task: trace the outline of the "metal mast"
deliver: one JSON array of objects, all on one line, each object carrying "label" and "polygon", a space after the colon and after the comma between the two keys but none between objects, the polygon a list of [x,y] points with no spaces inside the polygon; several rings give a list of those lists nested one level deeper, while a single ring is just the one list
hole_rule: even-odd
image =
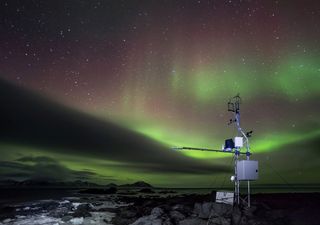
[{"label": "metal mast", "polygon": [[[248,137],[251,137],[252,131],[245,133],[240,125],[240,109],[241,99],[239,94],[229,100],[228,105],[228,111],[233,112],[234,116],[234,119],[230,119],[229,125],[233,123],[235,124],[237,131],[237,137],[234,138],[234,143],[232,139],[227,139],[223,150],[216,150],[207,148],[185,147],[175,147],[172,149],[179,150],[191,150],[204,151],[217,152],[228,153],[234,154],[234,202],[239,205],[240,203],[240,180],[247,181],[247,199],[241,199],[247,202],[248,207],[250,207],[250,180],[254,180],[258,179],[258,161],[250,161],[250,148],[249,141]],[[239,163],[239,159],[240,155],[246,155],[246,160]],[[247,152],[241,152],[241,147],[245,146]]]},{"label": "metal mast", "polygon": [[[238,135],[236,136],[241,136],[245,139],[244,142],[246,149],[245,155],[247,160],[250,160],[250,154],[251,156],[248,136],[253,132],[251,131],[246,134],[245,133],[242,129],[240,125],[240,109],[241,99],[239,95],[239,94],[229,100],[228,105],[228,111],[230,111],[234,113],[234,117],[233,121],[232,118],[229,123],[230,124],[235,123],[237,130]],[[237,204],[240,204],[240,180],[238,177],[238,171],[237,166],[239,158],[240,152],[240,148],[239,146],[235,146],[235,153],[234,151],[235,157],[234,164],[235,178],[234,183],[235,181],[235,200]],[[248,201],[248,207],[250,207],[250,182],[248,179],[248,198],[247,203]]]}]

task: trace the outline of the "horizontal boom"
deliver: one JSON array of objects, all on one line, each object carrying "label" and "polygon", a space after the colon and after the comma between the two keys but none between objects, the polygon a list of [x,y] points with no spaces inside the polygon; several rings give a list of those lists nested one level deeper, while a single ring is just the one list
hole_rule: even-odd
[{"label": "horizontal boom", "polygon": [[[233,151],[217,150],[207,148],[203,148],[189,147],[173,147],[174,150],[189,150],[204,151],[216,152],[225,153],[234,153]],[[247,153],[243,152],[239,152],[239,154],[244,154],[244,155]]]}]

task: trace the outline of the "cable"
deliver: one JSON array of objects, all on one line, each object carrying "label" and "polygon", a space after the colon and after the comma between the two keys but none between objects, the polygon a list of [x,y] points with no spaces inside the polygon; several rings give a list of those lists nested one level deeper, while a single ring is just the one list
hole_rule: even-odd
[{"label": "cable", "polygon": [[276,176],[277,174],[278,176],[286,185],[291,186],[285,178],[280,175],[280,173],[279,173],[271,166],[272,165],[266,162],[262,162],[264,163],[272,169],[275,174],[276,172]]},{"label": "cable", "polygon": [[[224,176],[224,179],[221,187],[220,188],[221,190],[224,186],[225,182],[227,176]],[[228,165],[229,165],[229,168],[234,160],[234,157],[232,157]]]}]

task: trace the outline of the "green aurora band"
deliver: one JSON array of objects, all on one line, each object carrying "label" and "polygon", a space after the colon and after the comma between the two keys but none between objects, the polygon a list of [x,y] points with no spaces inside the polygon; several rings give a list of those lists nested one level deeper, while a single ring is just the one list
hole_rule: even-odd
[{"label": "green aurora band", "polygon": [[[134,1],[113,1],[101,2],[96,6],[90,1],[64,6],[48,1],[51,13],[40,14],[41,10],[47,11],[47,5],[30,3],[24,8],[8,2],[3,14],[5,18],[0,44],[0,58],[1,78],[34,91],[59,103],[106,121],[111,121],[124,128],[139,133],[164,146],[165,151],[172,151],[171,147],[184,146],[220,149],[225,139],[233,137],[237,134],[235,127],[227,124],[233,115],[227,111],[227,101],[239,93],[243,101],[241,105],[241,125],[247,131],[254,130],[250,143],[253,158],[261,161],[261,178],[257,183],[282,183],[263,163],[268,162],[292,183],[310,183],[319,182],[320,157],[319,153],[320,127],[319,112],[320,85],[319,1],[200,1],[147,1],[142,3]],[[89,180],[100,183],[126,183],[143,180],[158,186],[187,187],[213,187],[212,180],[223,181],[229,173],[212,171],[212,175],[204,174],[199,175],[165,171],[156,173],[134,170],[124,163],[100,158],[95,155],[89,156],[92,149],[88,149],[88,155],[76,154],[68,149],[63,153],[53,148],[38,148],[16,143],[0,143],[2,159],[5,163],[15,163],[22,157],[51,157],[70,174],[74,171],[88,171],[94,173]],[[180,153],[204,163],[209,162],[214,165],[230,165],[230,156],[218,153],[187,151]],[[28,166],[44,166],[33,161],[19,162]],[[68,8],[70,13],[62,13]]]}]

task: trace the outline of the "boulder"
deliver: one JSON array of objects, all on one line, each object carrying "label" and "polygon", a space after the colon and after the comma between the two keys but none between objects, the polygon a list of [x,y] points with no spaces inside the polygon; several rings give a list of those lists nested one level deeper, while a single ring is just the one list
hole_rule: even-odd
[{"label": "boulder", "polygon": [[130,225],[162,225],[162,219],[157,219],[153,218],[150,216],[146,216],[142,217],[137,220],[133,223]]},{"label": "boulder", "polygon": [[198,216],[200,213],[202,209],[202,204],[200,203],[195,203],[193,213]]},{"label": "boulder", "polygon": [[167,225],[171,225],[170,220],[168,220],[164,215],[164,218],[162,218],[162,217],[164,213],[162,209],[158,207],[155,208],[151,210],[151,214],[149,216],[145,216],[138,219],[133,223],[130,225],[162,225],[166,224]]},{"label": "boulder", "polygon": [[59,207],[55,210],[50,211],[49,215],[56,218],[60,218],[66,216],[64,215],[68,215],[68,214],[71,209],[71,207],[60,207],[59,209]]},{"label": "boulder", "polygon": [[230,218],[220,217],[211,217],[208,222],[207,224],[210,225],[231,225],[231,220]]},{"label": "boulder", "polygon": [[214,204],[210,202],[206,202],[201,205],[201,209],[200,212],[198,216],[200,218],[207,219],[211,216],[212,204]]},{"label": "boulder", "polygon": [[203,220],[199,218],[187,218],[189,219],[185,219],[179,222],[179,225],[207,225],[207,224],[206,220]]},{"label": "boulder", "polygon": [[178,222],[186,218],[185,217],[182,213],[181,213],[178,211],[174,211],[176,210],[172,211],[171,210],[170,215],[171,219],[177,224],[178,224]]},{"label": "boulder", "polygon": [[119,216],[123,218],[127,218],[127,219],[136,217],[137,215],[137,214],[136,210],[132,209],[133,210],[127,209],[123,209],[125,210],[121,210],[119,213]]},{"label": "boulder", "polygon": [[233,211],[233,207],[231,205],[220,203],[211,203],[212,205],[210,206],[212,206],[211,210],[212,210],[211,216],[216,217],[231,217],[232,211]]},{"label": "boulder", "polygon": [[204,219],[208,219],[210,217],[221,217],[219,216],[226,217],[230,217],[232,213],[232,206],[227,204],[216,203],[212,202],[206,202],[204,203],[196,203],[194,207],[194,214],[200,218]]},{"label": "boulder", "polygon": [[242,214],[239,208],[238,207],[234,207],[233,212],[232,210],[232,214],[231,221],[232,219],[232,224],[236,225],[240,223],[241,218]]},{"label": "boulder", "polygon": [[257,208],[256,206],[251,206],[250,208],[246,208],[243,210],[243,214],[248,217],[253,217],[255,212]]},{"label": "boulder", "polygon": [[114,217],[112,220],[112,224],[119,225],[126,225],[131,224],[137,219],[132,218],[128,219],[129,218],[122,218],[118,216]]},{"label": "boulder", "polygon": [[84,217],[89,217],[91,216],[90,211],[92,210],[92,206],[91,208],[90,204],[82,204],[78,206],[77,207],[73,214],[71,215],[74,217],[81,217],[86,218]]},{"label": "boulder", "polygon": [[156,208],[152,209],[151,214],[153,216],[156,218],[158,218],[164,214],[162,213],[164,213],[162,209],[158,207],[154,207]]}]

